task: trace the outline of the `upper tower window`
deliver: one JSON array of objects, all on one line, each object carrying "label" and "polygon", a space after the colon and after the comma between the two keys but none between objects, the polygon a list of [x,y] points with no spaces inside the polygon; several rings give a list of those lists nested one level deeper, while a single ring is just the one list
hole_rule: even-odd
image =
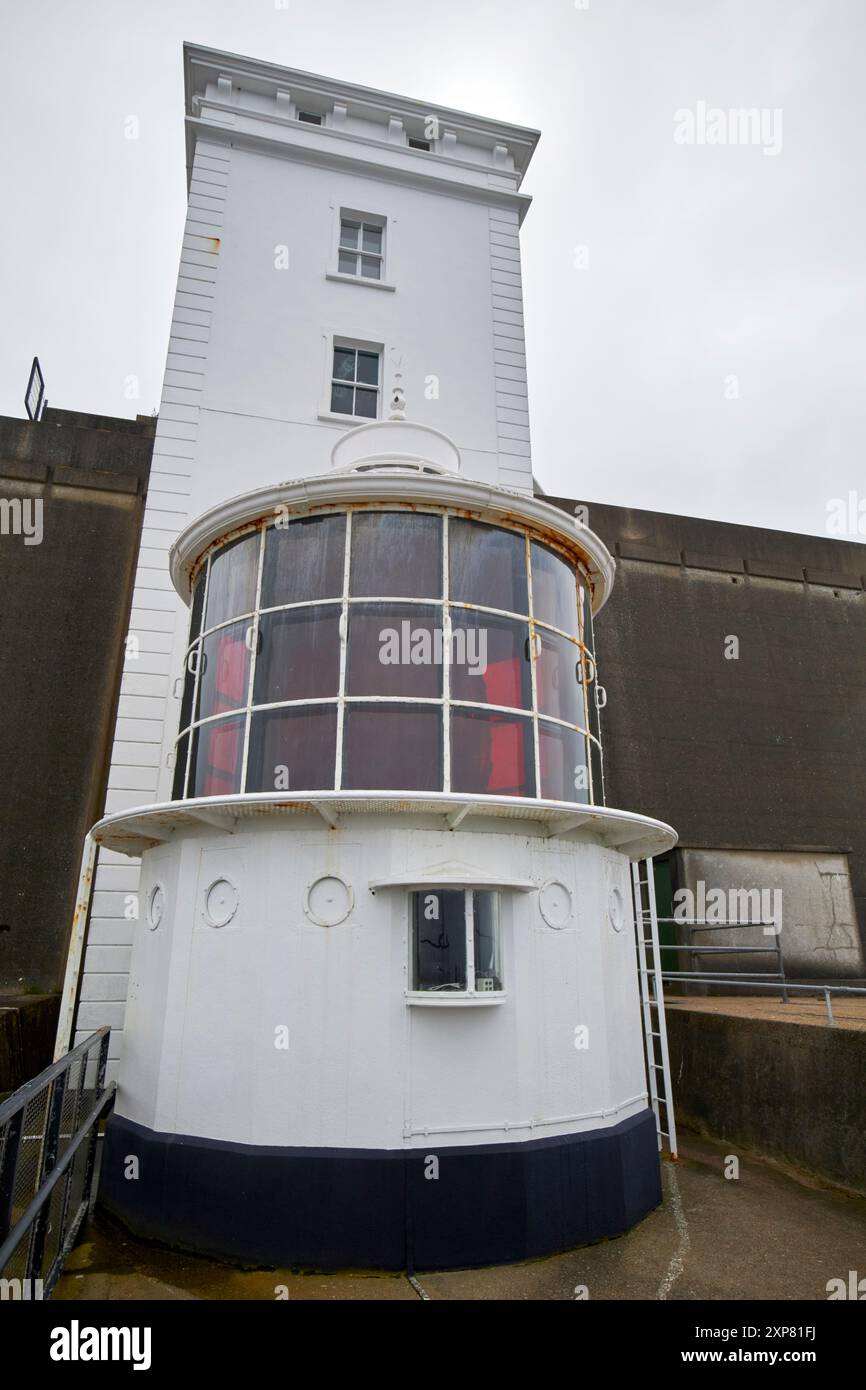
[{"label": "upper tower window", "polygon": [[340,274],[379,281],[383,278],[384,240],[384,222],[367,217],[362,219],[343,213],[341,217],[338,256],[338,270]]},{"label": "upper tower window", "polygon": [[408,139],[408,146],[413,149],[428,152],[431,150],[431,143],[429,140],[410,137]]},{"label": "upper tower window", "polygon": [[335,343],[333,350],[333,362],[331,392],[331,412],[368,419],[377,419],[379,412],[380,367],[380,352],[371,349]]},{"label": "upper tower window", "polygon": [[297,114],[297,118],[300,122],[320,126],[323,124],[323,116],[319,114],[303,110],[299,110]]}]

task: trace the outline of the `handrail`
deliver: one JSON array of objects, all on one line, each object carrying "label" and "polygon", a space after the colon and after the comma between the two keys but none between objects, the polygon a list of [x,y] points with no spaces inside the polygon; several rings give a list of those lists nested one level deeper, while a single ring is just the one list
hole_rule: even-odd
[{"label": "handrail", "polygon": [[0,1273],[3,1277],[4,1293],[16,1288],[18,1297],[41,1299],[50,1295],[91,1205],[99,1121],[114,1102],[115,1084],[105,1082],[110,1030],[105,1026],[18,1089],[0,1107]]},{"label": "handrail", "polygon": [[[743,982],[749,977],[769,980],[776,979],[781,983],[783,1001],[788,1002],[784,964],[781,946],[780,928],[773,919],[741,922],[709,923],[705,920],[674,917],[658,918],[658,923],[673,924],[692,932],[733,931],[759,927],[772,928],[773,942],[766,945],[744,945],[704,946],[681,942],[664,943],[662,951],[680,951],[693,955],[715,954],[738,955],[759,953],[775,956],[777,964],[776,971],[743,971]],[[667,972],[672,975],[676,973],[684,980],[691,980],[695,982],[708,981],[716,972],[691,970],[687,972]]]},{"label": "handrail", "polygon": [[81,1043],[58,1060],[53,1062],[35,1077],[26,1082],[9,1096],[0,1106],[0,1125],[2,1125],[40,1091],[66,1071],[75,1059],[93,1049],[94,1040],[106,1038],[110,1033],[109,1026],[102,1026]]},{"label": "handrail", "polygon": [[832,1009],[832,994],[866,995],[866,988],[862,987],[818,984],[796,984],[787,980],[782,984],[773,984],[769,978],[758,980],[737,976],[730,978],[722,978],[709,974],[699,974],[695,972],[667,972],[662,972],[662,980],[681,982],[686,981],[702,983],[708,985],[721,985],[747,988],[751,987],[763,990],[774,989],[782,989],[783,995],[790,991],[823,994],[828,1015],[828,1021],[831,1026],[835,1025]]}]

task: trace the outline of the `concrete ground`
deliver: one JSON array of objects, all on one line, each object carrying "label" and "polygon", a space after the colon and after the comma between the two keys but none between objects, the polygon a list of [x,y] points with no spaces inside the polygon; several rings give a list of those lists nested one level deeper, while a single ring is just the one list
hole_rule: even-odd
[{"label": "concrete ground", "polygon": [[[823,996],[791,996],[787,1004],[778,996],[715,996],[678,998],[665,994],[665,1010],[690,1011],[824,1027],[830,1026]],[[866,997],[837,995],[832,998],[833,1027],[866,1031]]]},{"label": "concrete ground", "polygon": [[413,1300],[424,1297],[434,1300],[659,1300],[827,1300],[827,1281],[863,1268],[866,1245],[866,1199],[852,1197],[784,1171],[770,1163],[739,1155],[739,1178],[725,1178],[726,1158],[733,1148],[688,1134],[682,1135],[680,1161],[663,1165],[665,1202],[628,1235],[545,1259],[512,1266],[417,1275],[417,1287],[404,1276],[353,1273],[315,1274],[269,1270],[246,1271],[143,1244],[98,1218],[72,1255],[52,1297],[56,1300],[120,1300],[157,1299],[236,1300]]}]

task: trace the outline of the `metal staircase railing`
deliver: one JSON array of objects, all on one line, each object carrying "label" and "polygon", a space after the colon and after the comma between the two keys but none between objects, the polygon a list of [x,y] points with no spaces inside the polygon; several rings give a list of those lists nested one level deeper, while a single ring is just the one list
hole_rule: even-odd
[{"label": "metal staircase railing", "polygon": [[664,1002],[654,878],[652,857],[632,863],[632,883],[639,986],[644,1032],[644,1046],[650,1103],[656,1118],[659,1149],[670,1153],[672,1159],[677,1157],[677,1141]]},{"label": "metal staircase railing", "polygon": [[0,1110],[0,1296],[40,1300],[49,1296],[90,1207],[95,1174],[96,1144],[100,1120],[113,1103],[115,1086],[105,1082],[110,1028],[103,1027],[8,1097]]}]

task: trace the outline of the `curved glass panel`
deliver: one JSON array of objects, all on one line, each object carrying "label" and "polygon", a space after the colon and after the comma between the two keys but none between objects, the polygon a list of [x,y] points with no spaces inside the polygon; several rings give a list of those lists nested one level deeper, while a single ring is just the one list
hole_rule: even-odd
[{"label": "curved glass panel", "polygon": [[538,722],[541,789],[539,794],[546,799],[585,803],[590,803],[590,784],[587,763],[587,740],[585,735],[573,729],[543,720]]},{"label": "curved glass panel", "polygon": [[598,675],[594,657],[584,654],[583,665],[587,704],[588,726],[589,731],[595,738],[600,740],[600,720],[598,704]]},{"label": "curved glass panel", "polygon": [[201,644],[199,643],[192,647],[187,654],[184,673],[179,726],[181,731],[185,730],[191,722],[193,703],[195,691],[197,667],[200,660]]},{"label": "curved glass panel", "polygon": [[590,753],[590,762],[592,778],[592,784],[593,802],[598,805],[606,805],[605,798],[603,772],[603,758],[601,745],[594,739],[589,739]]},{"label": "curved glass panel", "polygon": [[193,731],[190,772],[187,796],[192,797],[224,796],[239,792],[243,750],[245,717],[231,717],[200,725]]},{"label": "curved glass panel", "polygon": [[578,585],[574,569],[555,552],[536,542],[531,542],[531,548],[533,613],[538,620],[556,627],[576,637],[579,635],[578,616]]},{"label": "curved glass panel", "polygon": [[202,639],[198,688],[196,718],[200,720],[247,706],[250,652],[249,642],[253,624],[248,620],[221,628]]},{"label": "curved glass panel", "polygon": [[349,611],[347,671],[346,693],[350,696],[432,698],[441,698],[443,649],[441,608],[423,605],[382,604],[351,604]]},{"label": "curved glass panel", "polygon": [[328,790],[334,787],[337,719],[336,705],[325,706],[307,706],[265,711],[252,716],[248,764],[245,790],[249,792],[298,791]]},{"label": "curved glass panel", "polygon": [[182,799],[184,795],[189,735],[185,735],[178,739],[175,751],[175,763],[172,790],[172,800]]},{"label": "curved glass panel", "polygon": [[296,608],[262,614],[260,624],[253,696],[254,705],[270,704],[338,696],[340,680],[340,606],[333,604]]},{"label": "curved glass panel", "polygon": [[267,528],[263,566],[261,607],[266,608],[315,600],[340,598],[343,594],[346,515],[329,515],[295,520],[284,524],[276,523]]},{"label": "curved glass panel", "polygon": [[439,598],[442,594],[442,519],[434,515],[399,512],[359,512],[353,515],[350,592],[353,596]]},{"label": "curved glass panel", "polygon": [[478,522],[453,517],[449,523],[449,597],[455,601],[521,613],[528,613],[528,595],[524,538],[521,534]]},{"label": "curved glass panel", "polygon": [[212,556],[209,569],[204,629],[209,629],[228,620],[252,612],[255,602],[260,544],[260,532],[256,530],[228,544]]},{"label": "curved glass panel", "polygon": [[531,710],[532,700],[528,624],[513,619],[451,607],[452,630],[450,676],[452,699]]},{"label": "curved glass panel", "polygon": [[578,645],[544,629],[536,628],[536,681],[539,712],[586,728],[586,709],[583,686],[579,680],[582,654]]},{"label": "curved glass panel", "polygon": [[373,704],[348,704],[345,711],[342,774],[342,787],[356,790],[440,790],[442,785],[442,715],[439,706]]},{"label": "curved glass panel", "polygon": [[192,597],[189,639],[191,643],[200,634],[204,605],[205,585],[207,573],[207,566],[203,566],[193,586]]},{"label": "curved glass panel", "polygon": [[582,582],[581,586],[582,596],[582,639],[589,652],[595,652],[594,641],[591,595],[588,584]]},{"label": "curved glass panel", "polygon": [[505,796],[535,797],[535,787],[532,721],[524,717],[468,709],[454,706],[451,713],[451,786],[453,791]]}]

